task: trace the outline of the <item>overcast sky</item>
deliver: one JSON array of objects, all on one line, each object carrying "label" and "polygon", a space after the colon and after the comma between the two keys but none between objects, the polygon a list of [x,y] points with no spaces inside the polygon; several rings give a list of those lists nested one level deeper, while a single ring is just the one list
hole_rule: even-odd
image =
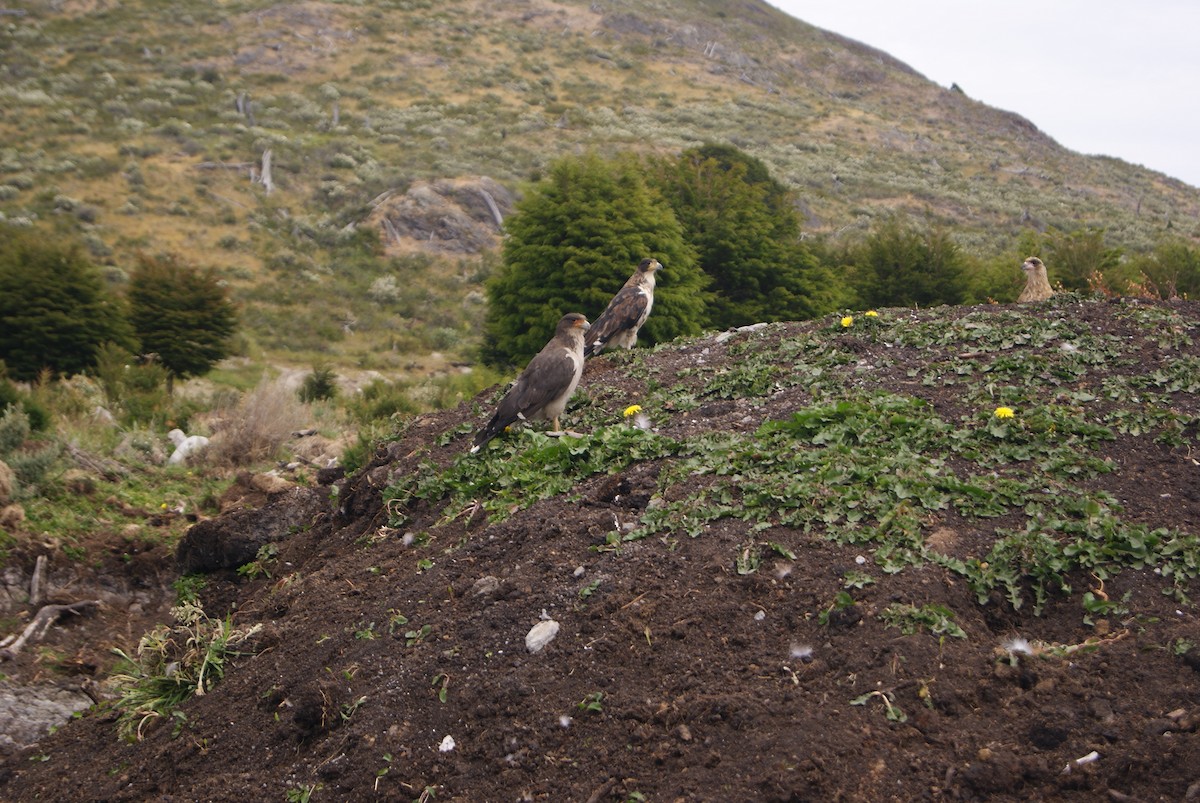
[{"label": "overcast sky", "polygon": [[956,82],[967,95],[986,104],[1022,115],[1066,148],[1082,153],[1112,156],[1156,170],[1200,188],[1200,3],[1196,0],[848,0],[766,0],[795,18],[883,50],[943,87]]}]

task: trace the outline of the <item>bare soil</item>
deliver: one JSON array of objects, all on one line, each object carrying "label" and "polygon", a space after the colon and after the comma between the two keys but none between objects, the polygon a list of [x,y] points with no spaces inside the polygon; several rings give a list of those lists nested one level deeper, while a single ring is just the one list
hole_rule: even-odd
[{"label": "bare soil", "polygon": [[[236,519],[243,536],[274,538],[280,551],[272,576],[250,580],[230,568],[214,571],[204,592],[204,609],[265,630],[212,691],[185,704],[180,722],[154,725],[136,745],[118,741],[114,711],[102,705],[0,766],[0,798],[17,801],[435,800],[444,801],[1141,800],[1200,800],[1200,646],[1196,607],[1163,592],[1171,584],[1152,568],[1128,568],[1113,577],[1071,576],[1072,594],[1052,594],[1041,615],[996,596],[982,605],[960,577],[929,563],[887,575],[877,566],[870,544],[838,544],[820,532],[773,527],[764,536],[797,556],[770,553],[755,571],[740,574],[735,561],[749,525],[736,519],[715,520],[696,538],[679,532],[605,548],[607,535],[639,521],[654,499],[680,490],[659,485],[668,459],[640,461],[491,523],[476,509],[421,502],[403,527],[391,528],[381,491],[399,477],[459,460],[494,394],[415,420],[363,470],[335,486],[307,490],[321,510],[306,527],[270,532],[291,497],[266,502],[261,516]],[[1171,409],[1190,420],[1182,447],[1127,433],[1105,443],[1098,454],[1115,468],[1088,481],[1120,502],[1124,520],[1200,533],[1200,471],[1194,450],[1200,405],[1194,392],[1170,392]],[[601,357],[588,364],[581,390],[614,420],[648,392],[647,374],[662,383],[691,367],[737,360],[728,347],[747,338],[783,338],[831,324],[825,320],[689,341],[641,357],[652,370],[634,376],[621,359]],[[1138,324],[1127,313],[1133,301],[1115,300],[1039,307],[1029,314],[1071,316],[1099,338],[1126,343],[1141,372],[1200,355],[1200,303],[1170,303],[1171,332]],[[958,342],[911,350],[847,336],[843,346],[871,371],[869,385],[922,399],[953,420],[963,404],[961,384],[921,383],[920,376],[970,347]],[[654,417],[660,432],[678,440],[713,431],[748,431],[810,405],[808,390],[796,385],[751,398],[713,399],[689,411]],[[1013,519],[967,519],[951,509],[922,523],[927,542],[961,556],[979,555]],[[946,606],[967,638],[902,633],[878,615],[894,602]],[[1102,395],[1106,377],[1130,364],[1096,365],[1063,387]],[[1087,617],[1079,597],[1086,589],[1122,602],[1127,614]],[[557,637],[537,653],[526,650],[526,633],[547,617],[560,623]],[[1012,312],[996,307],[887,312],[925,319]],[[853,605],[830,606],[856,569],[877,581],[850,591]],[[1018,636],[1037,646],[1033,656],[1010,646]],[[86,622],[61,627],[86,636]],[[1005,355],[1035,348],[1017,343]]]}]

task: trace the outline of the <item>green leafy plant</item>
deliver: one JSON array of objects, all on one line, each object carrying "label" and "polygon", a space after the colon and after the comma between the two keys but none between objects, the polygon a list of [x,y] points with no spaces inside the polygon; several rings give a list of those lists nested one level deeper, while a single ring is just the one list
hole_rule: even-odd
[{"label": "green leafy plant", "polygon": [[585,696],[577,705],[580,710],[590,713],[599,713],[603,711],[603,705],[604,693],[597,691]]},{"label": "green leafy plant", "polygon": [[448,694],[448,690],[450,682],[450,674],[442,672],[435,675],[430,684],[437,689],[437,694],[439,702],[446,703]]},{"label": "green leafy plant", "polygon": [[879,699],[885,707],[885,714],[888,720],[900,723],[907,722],[907,716],[904,711],[895,704],[893,692],[876,690],[867,693],[851,700],[850,705],[864,706],[872,699]]},{"label": "green leafy plant", "polygon": [[273,543],[267,543],[260,547],[256,554],[255,560],[243,565],[236,570],[238,574],[251,580],[256,579],[261,576],[271,577],[270,567],[276,560],[278,553],[278,546]]},{"label": "green leafy plant", "polygon": [[133,656],[118,649],[113,650],[124,662],[123,668],[112,676],[118,695],[113,705],[118,712],[118,733],[127,741],[141,741],[149,724],[170,715],[191,696],[204,694],[224,676],[230,658],[243,654],[237,648],[246,643],[263,628],[260,624],[239,628],[234,626],[229,616],[222,620],[208,617],[199,605],[189,603],[171,609],[177,624],[173,626],[161,625],[141,637]]},{"label": "green leafy plant", "polygon": [[940,636],[951,636],[957,638],[967,638],[966,632],[954,622],[954,613],[944,606],[936,604],[917,606],[909,604],[896,603],[888,606],[879,614],[880,618],[887,626],[896,628],[906,635],[911,635],[926,627],[932,634]]},{"label": "green leafy plant", "polygon": [[831,616],[834,612],[843,610],[854,605],[854,601],[850,594],[844,591],[839,591],[835,596],[832,603],[818,614],[818,623],[823,626],[828,626]]},{"label": "green leafy plant", "polygon": [[432,629],[431,625],[426,624],[416,629],[412,629],[405,632],[406,646],[414,646],[420,643],[431,633]]}]

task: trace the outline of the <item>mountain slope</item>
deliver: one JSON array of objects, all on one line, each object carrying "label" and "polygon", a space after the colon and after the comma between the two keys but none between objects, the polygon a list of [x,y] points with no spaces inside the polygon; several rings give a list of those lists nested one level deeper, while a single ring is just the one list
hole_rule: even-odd
[{"label": "mountain slope", "polygon": [[[924,796],[1182,800],[1197,785],[1200,676],[1194,584],[1200,573],[1200,499],[1195,456],[1200,423],[1200,305],[1086,301],[1062,295],[1045,304],[909,311],[759,327],[594,359],[564,420],[580,437],[512,432],[475,457],[466,454],[471,432],[485,420],[499,388],[457,409],[418,418],[365,469],[336,487],[301,492],[320,508],[308,527],[281,526],[300,505],[295,496],[207,523],[204,536],[269,538],[278,552],[255,573],[215,568],[202,598],[207,612],[262,631],[225,667],[225,679],[165,721],[150,719],[138,744],[118,743],[116,713],[101,707],[0,766],[0,795],[20,800],[269,799],[579,800],[916,799]],[[559,623],[558,635],[537,653],[527,650],[527,633],[548,619]],[[653,429],[634,428],[624,410],[638,403]]]},{"label": "mountain slope", "polygon": [[[989,255],[1005,251],[1024,227],[1104,227],[1113,245],[1143,249],[1165,233],[1196,238],[1200,190],[1118,160],[1080,156],[1060,147],[1027,121],[931,83],[888,55],[794,20],[760,2],[524,2],[238,3],[202,7],[146,2],[16,3],[1,33],[0,212],[14,220],[55,220],[79,231],[116,280],[137,250],[168,251],[223,271],[245,307],[249,332],[266,349],[344,353],[361,361],[403,362],[385,356],[410,331],[441,331],[412,345],[433,352],[470,336],[478,311],[461,300],[479,287],[478,251],[498,241],[496,218],[512,210],[502,199],[490,209],[478,191],[452,198],[427,191],[436,182],[496,182],[510,197],[555,158],[585,149],[669,152],[710,141],[731,142],[769,164],[776,177],[796,190],[811,234],[862,230],[878,215],[902,208],[948,226],[963,245]],[[400,261],[383,261],[357,230],[372,230]],[[400,278],[400,297],[377,284]]]}]

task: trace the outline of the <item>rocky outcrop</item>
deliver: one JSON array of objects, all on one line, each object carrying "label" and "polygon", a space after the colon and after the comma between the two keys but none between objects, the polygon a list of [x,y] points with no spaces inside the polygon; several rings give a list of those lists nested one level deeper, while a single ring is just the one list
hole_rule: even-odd
[{"label": "rocky outcrop", "polygon": [[270,496],[270,501],[260,509],[253,508],[234,510],[217,518],[200,521],[186,532],[175,553],[179,571],[184,574],[209,572],[239,567],[253,561],[263,545],[283,540],[302,528],[307,528],[327,505],[326,496],[319,491],[295,486]]}]

